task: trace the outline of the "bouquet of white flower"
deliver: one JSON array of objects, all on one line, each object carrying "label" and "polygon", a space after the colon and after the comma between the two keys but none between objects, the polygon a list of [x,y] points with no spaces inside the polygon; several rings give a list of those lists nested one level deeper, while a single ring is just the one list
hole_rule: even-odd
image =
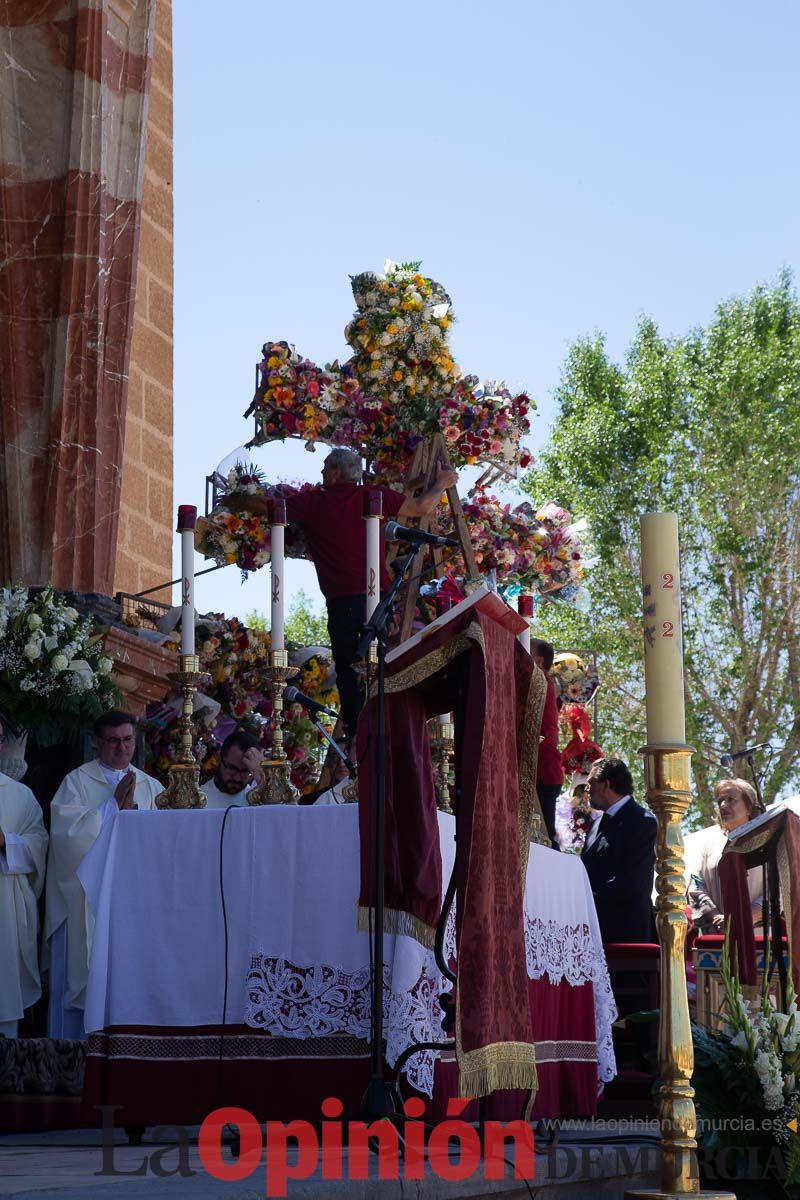
[{"label": "bouquet of white flower", "polygon": [[744,1179],[753,1178],[743,1164],[757,1162],[756,1194],[762,1200],[773,1193],[768,1181],[779,1179],[779,1195],[800,1198],[800,1021],[792,979],[789,972],[785,1012],[776,1011],[769,994],[769,981],[766,971],[760,1004],[746,1000],[739,979],[738,966],[731,970],[727,935],[720,972],[725,992],[722,1030],[693,1027],[695,1066],[693,1080],[701,1126],[701,1145],[708,1154],[722,1149],[741,1157]]},{"label": "bouquet of white flower", "polygon": [[29,599],[28,588],[19,586],[0,589],[0,705],[39,745],[47,745],[76,735],[89,726],[103,710],[113,706],[118,700],[118,691],[110,679],[113,663],[103,652],[100,633],[95,632],[90,618],[81,619],[79,613],[49,588]]}]

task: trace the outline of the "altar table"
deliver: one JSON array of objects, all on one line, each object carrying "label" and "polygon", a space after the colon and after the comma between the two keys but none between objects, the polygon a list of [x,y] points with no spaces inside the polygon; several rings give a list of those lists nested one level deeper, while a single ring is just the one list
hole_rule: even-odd
[{"label": "altar table", "polygon": [[[321,1100],[331,1095],[356,1106],[369,1077],[370,940],[355,929],[359,874],[358,815],[355,805],[312,807],[277,806],[208,811],[121,811],[108,821],[78,872],[95,919],[84,1017],[89,1035],[83,1115],[90,1120],[97,1105],[121,1105],[116,1124],[196,1124],[222,1103],[248,1108],[260,1119],[319,1118]],[[580,859],[532,844],[525,893],[525,943],[539,1085],[534,1117],[593,1115],[599,1087],[615,1075],[611,1030],[616,1013],[592,897]],[[442,1041],[439,995],[446,989],[432,953],[407,936],[386,936],[384,990],[385,1056],[390,1068],[411,1041]],[[441,1106],[443,1089],[456,1087],[452,1073],[434,1052],[420,1052],[407,1063],[404,1086]],[[438,814],[445,884],[454,858],[454,818]]]}]

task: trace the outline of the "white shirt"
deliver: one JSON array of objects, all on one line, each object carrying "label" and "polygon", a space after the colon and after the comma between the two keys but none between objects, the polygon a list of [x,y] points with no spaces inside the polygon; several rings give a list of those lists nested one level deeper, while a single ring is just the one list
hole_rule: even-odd
[{"label": "white shirt", "polygon": [[[602,817],[594,822],[587,836],[584,850],[592,845],[597,838]],[[631,797],[630,795],[626,795],[618,800],[601,815],[611,817],[616,814]]]},{"label": "white shirt", "polygon": [[248,806],[247,795],[254,785],[252,781],[246,787],[235,793],[227,793],[220,790],[217,786],[214,777],[201,785],[200,790],[206,797],[206,809],[225,809],[231,806]]}]

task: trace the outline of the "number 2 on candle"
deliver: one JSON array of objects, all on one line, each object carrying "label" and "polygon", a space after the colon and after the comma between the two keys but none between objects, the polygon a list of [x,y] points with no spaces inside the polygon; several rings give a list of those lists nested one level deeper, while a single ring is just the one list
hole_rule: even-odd
[{"label": "number 2 on candle", "polygon": [[674,589],[674,575],[669,572],[662,574],[662,589]]},{"label": "number 2 on candle", "polygon": [[661,636],[665,638],[670,638],[674,637],[674,623],[670,621],[666,621],[662,623],[662,632]]}]

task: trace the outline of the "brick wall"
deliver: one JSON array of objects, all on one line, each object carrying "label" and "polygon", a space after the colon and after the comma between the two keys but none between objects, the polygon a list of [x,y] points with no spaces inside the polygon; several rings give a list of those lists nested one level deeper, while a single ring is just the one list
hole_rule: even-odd
[{"label": "brick wall", "polygon": [[[174,530],[173,489],[173,175],[172,0],[157,0],[141,217],[141,226],[130,365],[119,525],[114,590],[137,592],[171,579]],[[168,599],[168,593],[159,593],[157,599]]]}]

